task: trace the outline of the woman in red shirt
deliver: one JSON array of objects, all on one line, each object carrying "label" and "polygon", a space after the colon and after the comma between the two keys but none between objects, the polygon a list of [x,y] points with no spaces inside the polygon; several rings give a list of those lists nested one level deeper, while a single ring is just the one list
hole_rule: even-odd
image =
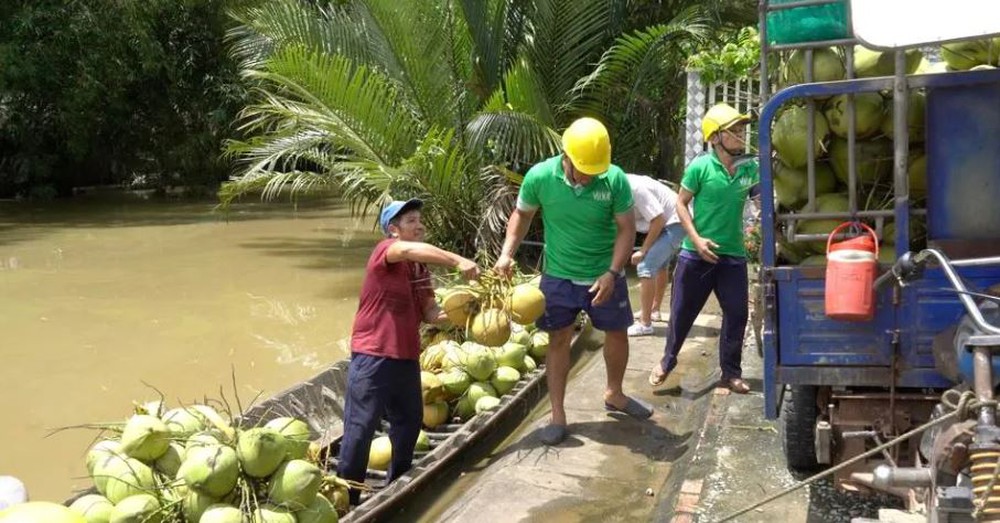
[{"label": "woman in red shirt", "polygon": [[[421,322],[440,323],[446,321],[445,313],[435,304],[431,276],[425,264],[434,264],[456,269],[468,280],[478,278],[480,270],[475,262],[453,253],[423,242],[426,230],[421,222],[422,201],[415,199],[405,201],[392,201],[380,214],[380,225],[387,238],[376,245],[368,261],[351,338],[351,360],[349,365],[344,418],[344,433],[341,441],[337,476],[362,483],[365,477],[372,438],[383,417],[389,422],[389,435],[393,450],[387,481],[392,481],[410,469],[423,414],[419,363]],[[360,492],[351,490],[351,504],[358,505]]]}]

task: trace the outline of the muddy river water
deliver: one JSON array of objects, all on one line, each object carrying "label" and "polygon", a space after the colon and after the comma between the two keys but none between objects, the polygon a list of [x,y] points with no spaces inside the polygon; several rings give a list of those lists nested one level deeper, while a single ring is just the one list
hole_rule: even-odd
[{"label": "muddy river water", "polygon": [[159,391],[174,405],[203,398],[238,397],[245,404],[259,395],[268,396],[314,374],[325,365],[347,355],[347,340],[367,257],[377,238],[370,221],[352,218],[347,207],[332,199],[300,203],[237,204],[226,217],[212,212],[215,201],[147,201],[93,196],[50,204],[0,203],[0,424],[0,475],[14,475],[26,482],[32,499],[62,501],[75,489],[88,487],[83,454],[98,432],[79,428],[51,433],[54,429],[88,423],[121,421],[129,415],[135,400],[156,399]]}]

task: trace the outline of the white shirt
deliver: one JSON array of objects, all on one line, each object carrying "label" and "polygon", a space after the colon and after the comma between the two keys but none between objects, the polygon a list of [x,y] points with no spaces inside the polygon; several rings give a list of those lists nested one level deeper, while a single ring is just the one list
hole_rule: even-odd
[{"label": "white shirt", "polygon": [[664,216],[666,226],[680,221],[676,213],[677,193],[664,184],[648,176],[631,174],[627,174],[627,179],[631,187],[634,204],[633,208],[635,214],[636,228],[638,232],[645,233],[649,232],[650,222],[658,216]]}]

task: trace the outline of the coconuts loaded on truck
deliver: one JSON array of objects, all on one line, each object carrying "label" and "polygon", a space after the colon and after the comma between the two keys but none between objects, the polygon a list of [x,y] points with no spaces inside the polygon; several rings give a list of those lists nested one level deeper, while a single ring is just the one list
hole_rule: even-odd
[{"label": "coconuts loaded on truck", "polygon": [[[362,485],[335,477],[343,420],[348,361],[340,361],[308,380],[242,410],[233,397],[193,404],[170,404],[162,399],[134,405],[134,413],[119,422],[85,426],[98,430],[94,443],[86,453],[86,464],[95,487],[75,495],[63,504],[35,501],[0,510],[0,523],[51,523],[124,521],[217,523],[251,521],[291,523],[353,521],[378,521],[398,514],[410,500],[448,472],[458,459],[496,443],[517,426],[545,394],[545,356],[548,345],[547,334],[532,327],[544,310],[544,299],[535,280],[522,275],[509,282],[488,274],[478,282],[436,291],[439,303],[456,327],[449,330],[427,329],[422,335],[420,360],[424,418],[412,469],[386,486],[386,474],[392,451],[384,422],[371,446],[367,477]],[[591,329],[581,317],[573,341],[575,357]],[[348,506],[347,488],[362,489],[361,503],[355,507]]]},{"label": "coconuts loaded on truck", "polygon": [[760,296],[766,418],[782,420],[784,450],[791,469],[830,472],[839,488],[864,493],[882,491],[900,496],[910,510],[925,515],[928,521],[1000,521],[1000,430],[996,422],[994,394],[1000,373],[1000,315],[997,311],[1000,274],[1000,69],[1000,3],[993,1],[914,2],[907,0],[760,0],[762,110],[759,119],[759,155],[762,195]]}]

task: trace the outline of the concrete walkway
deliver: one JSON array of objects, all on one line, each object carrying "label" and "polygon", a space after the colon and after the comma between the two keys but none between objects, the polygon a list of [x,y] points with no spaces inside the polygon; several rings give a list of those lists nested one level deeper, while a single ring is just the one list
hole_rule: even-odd
[{"label": "concrete walkway", "polygon": [[548,448],[539,441],[538,432],[547,423],[550,406],[544,400],[509,438],[480,463],[468,464],[453,486],[422,514],[407,514],[421,521],[472,522],[480,523],[524,521],[568,522],[644,521],[669,520],[683,485],[672,469],[686,460],[703,435],[703,424],[713,396],[729,392],[715,387],[718,381],[717,344],[720,319],[713,304],[700,316],[682,352],[679,367],[661,387],[654,391],[647,383],[648,371],[662,355],[666,323],[657,323],[655,336],[632,338],[630,359],[625,380],[625,391],[655,405],[652,419],[640,422],[603,409],[603,393],[606,377],[600,350],[584,354],[574,367],[567,393],[567,409],[570,437],[559,446]]}]

